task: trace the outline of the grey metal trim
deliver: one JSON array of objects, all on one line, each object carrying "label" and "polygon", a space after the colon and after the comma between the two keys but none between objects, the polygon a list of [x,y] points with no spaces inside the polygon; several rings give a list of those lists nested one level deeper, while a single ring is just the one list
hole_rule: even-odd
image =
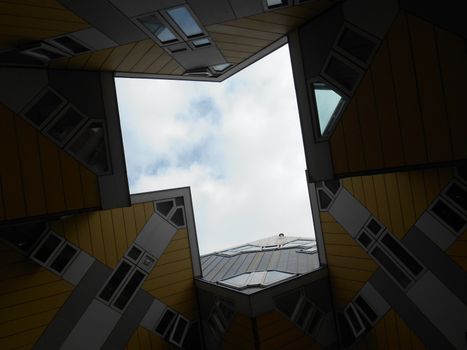
[{"label": "grey metal trim", "polygon": [[110,72],[100,72],[100,79],[102,91],[102,95],[106,118],[106,126],[110,156],[110,160],[113,172],[111,175],[101,176],[98,177],[101,197],[101,205],[103,210],[120,207],[126,207],[130,206],[130,199],[127,174],[119,115],[113,74]]},{"label": "grey metal trim", "polygon": [[467,273],[445,253],[431,240],[425,235],[414,225],[411,230],[406,234],[402,242],[429,270],[465,304],[467,305]]},{"label": "grey metal trim", "polygon": [[78,285],[83,277],[84,277],[95,261],[96,259],[83,251],[80,251],[78,255],[65,270],[63,274],[63,278],[74,285]]},{"label": "grey metal trim", "polygon": [[383,317],[390,308],[390,306],[382,296],[378,292],[371,283],[367,282],[362,288],[359,293],[363,298],[369,305],[378,316],[378,319],[374,323],[379,319]]},{"label": "grey metal trim", "polygon": [[61,345],[65,340],[82,316],[100,288],[103,281],[110,275],[111,271],[108,267],[98,261],[94,261],[91,266],[79,282],[76,287],[44,331],[34,346],[33,350],[42,350],[59,349]]},{"label": "grey metal trim", "polygon": [[354,239],[359,233],[361,228],[368,220],[371,215],[369,211],[343,187],[330,206],[329,211],[336,220]]},{"label": "grey metal trim", "polygon": [[434,218],[430,212],[426,211],[422,215],[415,224],[414,226],[424,233],[430,240],[443,250],[445,250],[456,240],[456,236],[444,225],[438,220]]},{"label": "grey metal trim", "polygon": [[76,32],[70,33],[69,36],[78,41],[83,43],[87,46],[94,50],[100,50],[112,47],[118,46],[118,44],[101,32],[95,28],[91,27]]},{"label": "grey metal trim", "polygon": [[326,253],[323,234],[321,225],[321,221],[319,211],[318,201],[316,193],[316,187],[315,183],[308,183],[308,189],[310,201],[311,211],[314,229],[315,237],[317,244],[318,251],[319,261],[321,265],[325,265],[327,263],[326,258]]},{"label": "grey metal trim", "polygon": [[133,300],[129,302],[127,310],[126,310],[118,321],[108,337],[102,347],[103,350],[123,349],[142,320],[147,310],[151,305],[153,301],[153,297],[146,292],[141,290],[139,290],[136,294]]},{"label": "grey metal trim", "polygon": [[165,304],[160,301],[156,299],[153,299],[151,305],[145,309],[148,311],[146,313],[140,322],[141,326],[153,331],[156,325],[160,318],[167,308]]},{"label": "grey metal trim", "polygon": [[435,325],[428,320],[422,312],[407,296],[389,276],[381,269],[380,269],[374,273],[370,279],[369,282],[375,289],[388,303],[392,307],[411,329],[425,344],[429,344],[434,349],[455,349],[446,338],[438,329]]},{"label": "grey metal trim", "polygon": [[180,196],[184,198],[185,213],[186,225],[188,229],[188,237],[190,245],[191,256],[192,260],[194,277],[198,277],[202,276],[201,262],[200,257],[196,229],[191,192],[190,187],[181,187],[183,188],[178,188],[159,191],[135,194],[131,195],[131,204],[134,204],[173,198]]}]

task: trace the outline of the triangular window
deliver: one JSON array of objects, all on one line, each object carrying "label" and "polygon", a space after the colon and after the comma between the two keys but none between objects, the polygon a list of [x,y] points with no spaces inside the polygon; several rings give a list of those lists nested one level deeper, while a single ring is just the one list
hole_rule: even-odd
[{"label": "triangular window", "polygon": [[332,88],[328,87],[325,83],[319,82],[313,82],[313,89],[315,100],[316,109],[318,116],[319,126],[321,135],[325,135],[329,130],[333,120],[337,118],[340,113],[345,102],[341,95],[335,92]]}]

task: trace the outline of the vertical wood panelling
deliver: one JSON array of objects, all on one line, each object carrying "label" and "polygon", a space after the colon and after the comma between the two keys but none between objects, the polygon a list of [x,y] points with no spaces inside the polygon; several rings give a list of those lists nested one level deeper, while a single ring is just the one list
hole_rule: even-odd
[{"label": "vertical wood panelling", "polygon": [[440,168],[438,169],[433,169],[356,177],[351,177],[343,179],[343,186],[357,199],[377,218],[393,233],[401,240],[420,216],[428,207],[452,178],[453,174],[452,168]]},{"label": "vertical wood panelling", "polygon": [[358,112],[356,108],[356,101],[352,100],[348,106],[342,117],[343,126],[345,142],[347,151],[347,155],[349,164],[349,169],[351,172],[365,170],[365,163],[363,147],[362,140],[360,132],[360,127],[358,117]]},{"label": "vertical wood panelling", "polygon": [[176,347],[167,342],[159,336],[140,326],[135,330],[126,347],[126,350],[172,350],[176,349]]},{"label": "vertical wood panelling", "polygon": [[334,132],[330,140],[330,144],[333,163],[334,167],[334,171],[337,173],[344,173],[349,171],[349,167],[347,157],[347,150],[345,142],[345,138],[342,123],[338,123]]},{"label": "vertical wood panelling", "polygon": [[176,233],[145,282],[142,287],[156,298],[157,298],[182,314],[190,320],[194,319],[198,316],[196,293],[193,277],[193,271],[191,257],[191,253],[188,241],[188,234],[186,229],[180,229]]},{"label": "vertical wood panelling", "polygon": [[248,317],[239,313],[235,313],[228,329],[224,335],[221,344],[220,349],[236,349],[255,350],[255,345],[253,331],[252,320]]},{"label": "vertical wood panelling", "polygon": [[452,156],[448,120],[446,117],[446,109],[444,103],[443,88],[441,83],[441,79],[433,25],[412,15],[407,15],[415,70],[422,117],[427,149],[428,161],[437,162],[451,160]]},{"label": "vertical wood panelling", "polygon": [[54,274],[40,267],[35,263],[2,243],[0,247],[0,263],[1,267],[0,280],[0,349],[31,348],[71,293],[73,286]]},{"label": "vertical wood panelling", "polygon": [[64,152],[65,151],[60,151],[60,159],[61,167],[64,189],[65,201],[67,209],[71,210],[76,209],[83,208],[84,204],[83,197],[83,193],[81,185],[80,171],[78,162],[69,155]]}]

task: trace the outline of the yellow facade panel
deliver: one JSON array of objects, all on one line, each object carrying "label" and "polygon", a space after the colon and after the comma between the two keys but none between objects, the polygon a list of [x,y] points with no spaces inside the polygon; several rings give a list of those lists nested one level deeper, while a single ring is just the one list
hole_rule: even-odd
[{"label": "yellow facade panel", "polygon": [[83,197],[83,193],[81,185],[80,171],[78,162],[69,155],[62,151],[60,151],[60,158],[62,173],[66,205],[68,210],[83,208],[84,204]]},{"label": "yellow facade panel", "polygon": [[153,40],[147,39],[148,40],[143,40],[137,43],[119,65],[116,69],[116,71],[126,72],[131,70],[136,64],[138,62],[142,59],[155,44]]}]

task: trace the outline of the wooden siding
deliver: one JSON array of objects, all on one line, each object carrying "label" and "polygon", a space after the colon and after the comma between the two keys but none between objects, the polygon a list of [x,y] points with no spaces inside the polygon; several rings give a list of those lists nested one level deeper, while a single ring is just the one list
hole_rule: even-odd
[{"label": "wooden siding", "polygon": [[354,348],[360,350],[379,350],[396,349],[419,350],[427,349],[421,341],[411,330],[395,311],[391,309],[386,314],[375,326],[368,334],[364,336]]},{"label": "wooden siding", "polygon": [[252,319],[242,314],[235,313],[231,323],[222,340],[220,347],[220,349],[227,350],[235,350],[239,349],[250,350],[255,350],[255,344]]},{"label": "wooden siding", "polygon": [[120,208],[83,214],[67,218],[51,223],[51,227],[54,231],[63,236],[78,247],[110,267],[114,268],[121,259],[128,248],[154,212],[154,207],[152,202],[136,204],[127,208]]},{"label": "wooden siding", "polygon": [[315,342],[311,337],[307,335],[290,321],[276,311],[269,312],[256,318],[257,332],[261,350],[283,349],[285,348],[290,349],[322,349],[321,345]]},{"label": "wooden siding", "polygon": [[89,27],[87,23],[67,9],[55,0],[43,0],[39,1],[27,0],[16,0],[14,1],[0,1],[0,48],[11,47],[15,47],[35,41],[41,40],[80,30]]},{"label": "wooden siding", "polygon": [[334,303],[338,310],[342,310],[353,298],[364,285],[375,271],[377,270],[378,266],[372,259],[352,238],[345,230],[328,212],[320,212],[320,218],[325,246],[328,267]]},{"label": "wooden siding", "polygon": [[159,336],[155,334],[140,326],[135,330],[125,349],[128,350],[168,350],[177,349],[176,347],[169,343]]},{"label": "wooden siding", "polygon": [[398,238],[402,239],[413,225],[444,188],[453,176],[453,168],[439,168],[435,169],[406,172],[393,173],[369,176],[363,176],[344,178],[343,183],[344,187],[356,198]]},{"label": "wooden siding", "polygon": [[153,296],[191,320],[198,318],[198,310],[196,293],[193,276],[193,270],[187,230],[181,229],[176,233],[151,273],[144,283],[142,288],[148,292]]},{"label": "wooden siding", "polygon": [[0,103],[0,200],[2,204],[0,208],[0,221],[11,220],[44,215],[63,213],[79,209],[100,207],[100,196],[97,177],[73,158],[62,150],[29,124]]},{"label": "wooden siding", "polygon": [[463,100],[464,83],[467,79],[467,57],[464,40],[460,37],[439,28],[420,18],[401,12],[393,24],[381,45],[361,83],[331,137],[330,142],[335,174],[350,174],[356,172],[443,162],[467,158],[467,140],[462,131],[467,129],[467,108]]},{"label": "wooden siding", "polygon": [[467,230],[447,249],[447,254],[467,272]]},{"label": "wooden siding", "polygon": [[39,337],[72,292],[73,286],[59,277],[36,264],[1,241],[0,244],[0,349],[30,349]]}]

